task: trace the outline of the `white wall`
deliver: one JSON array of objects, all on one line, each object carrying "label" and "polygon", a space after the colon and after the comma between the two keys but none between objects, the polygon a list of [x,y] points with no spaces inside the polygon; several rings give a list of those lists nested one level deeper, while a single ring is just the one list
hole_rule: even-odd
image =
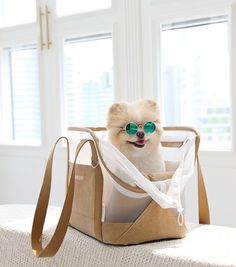
[{"label": "white wall", "polygon": [[[0,156],[0,204],[13,203],[32,204],[36,204],[37,200],[40,190],[43,179],[44,171],[46,165],[47,157],[46,152],[44,156],[38,156],[34,155],[24,156],[20,155],[10,156]],[[53,168],[52,193],[50,199],[50,204],[61,206],[64,199],[66,175],[66,160],[65,155],[64,157],[60,150],[55,157]]]},{"label": "white wall", "polygon": [[5,157],[1,156],[0,159],[0,203],[35,203],[36,201],[40,186],[42,174],[43,174],[44,160],[38,158],[26,157]]}]

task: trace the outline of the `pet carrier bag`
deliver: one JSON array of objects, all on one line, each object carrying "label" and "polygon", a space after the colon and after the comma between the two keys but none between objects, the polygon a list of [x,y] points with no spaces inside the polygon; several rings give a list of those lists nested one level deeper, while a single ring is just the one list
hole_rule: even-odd
[{"label": "pet carrier bag", "polygon": [[[47,257],[55,255],[63,240],[68,226],[69,225],[94,238],[108,244],[119,245],[137,244],[149,241],[179,238],[185,237],[186,229],[181,200],[181,195],[188,180],[193,174],[195,161],[197,162],[198,186],[199,222],[208,225],[210,221],[208,203],[201,169],[198,158],[198,151],[200,140],[199,134],[194,129],[185,127],[165,127],[162,139],[162,147],[167,171],[159,174],[157,181],[151,181],[145,177],[138,170],[129,160],[106,139],[106,128],[80,128],[70,127],[68,131],[68,137],[62,137],[58,139],[49,157],[46,167],[44,178],[35,213],[32,230],[32,247],[34,254],[38,257]],[[56,145],[62,139],[66,139],[68,160],[67,189],[65,200],[56,230],[47,246],[43,249],[42,242],[43,228],[47,211],[50,193],[53,158]]]}]

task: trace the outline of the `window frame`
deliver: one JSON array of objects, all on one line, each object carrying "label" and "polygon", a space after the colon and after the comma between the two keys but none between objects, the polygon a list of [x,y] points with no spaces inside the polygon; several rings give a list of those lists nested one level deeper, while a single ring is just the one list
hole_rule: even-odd
[{"label": "window frame", "polygon": [[[73,126],[75,125],[70,125],[66,123],[67,119],[66,116],[68,115],[66,111],[66,102],[64,98],[66,94],[65,85],[64,81],[65,75],[63,69],[65,61],[64,53],[63,52],[61,66],[62,66],[61,71],[61,76],[62,82],[61,87],[62,87],[60,92],[61,94],[61,112],[62,110],[61,117],[61,129],[62,133],[67,131],[67,127]],[[113,42],[113,37],[111,31],[105,31],[102,33],[98,33],[91,35],[78,36],[78,34],[75,38],[65,37],[64,35],[62,42],[63,49],[67,41],[74,40],[74,39],[78,41],[78,42],[98,40],[107,39],[111,39],[111,42]],[[115,93],[114,84],[113,86],[113,98],[114,96],[114,91]],[[113,69],[114,67],[114,61],[113,63]],[[92,126],[94,125],[90,125],[88,126]],[[113,55],[113,50],[112,53]],[[113,62],[113,57],[112,60]]]},{"label": "window frame", "polygon": [[[3,27],[5,28],[0,28],[0,51],[1,55],[0,62],[0,75],[2,75],[2,79],[0,85],[0,91],[4,100],[1,97],[1,101],[4,102],[6,97],[8,98],[8,102],[10,101],[9,84],[7,77],[10,73],[4,67],[8,60],[4,54],[4,49],[10,48],[14,49],[20,47],[35,45],[38,48],[40,47],[37,41],[37,22],[34,23],[25,24]],[[42,126],[41,128],[41,137],[40,144],[26,144],[24,143],[20,144],[11,139],[12,140],[7,140],[1,141],[0,145],[1,149],[1,154],[9,154],[9,151],[22,150],[19,154],[26,154],[23,152],[36,149],[43,149],[43,143]],[[11,119],[11,116],[5,117],[3,109],[5,109],[6,102],[5,104],[0,106],[0,111],[5,128],[7,123],[8,127],[11,124],[6,122]],[[42,98],[40,90],[39,91],[40,100],[39,98],[40,112],[41,116],[42,104]],[[2,135],[7,135],[11,130],[12,132],[11,125],[5,134]],[[40,67],[40,64],[39,49],[38,49],[38,63]],[[39,123],[42,125],[42,116]],[[38,68],[39,74],[41,70]],[[9,106],[6,108],[10,108]]]},{"label": "window frame", "polygon": [[[181,21],[174,21],[175,25],[171,24],[161,24],[161,34],[163,38],[166,31],[170,33],[176,31],[174,30],[179,30],[183,31],[184,30],[188,31],[190,28],[197,31],[204,27],[212,27],[214,24],[216,27],[222,23],[224,23],[226,28],[224,33],[226,33],[226,47],[227,45],[226,51],[229,52],[227,49],[229,46],[227,36],[228,38],[229,18],[229,14],[220,16],[202,17],[198,19]],[[227,148],[221,147],[215,147],[205,141],[204,146],[200,146],[201,151],[217,151],[224,152],[222,151],[230,152],[232,149],[232,125],[231,120],[232,114],[231,109],[231,99],[230,94],[231,90],[229,82],[230,78],[230,57],[229,53],[226,57],[227,61],[227,79],[227,98],[229,106],[229,114],[226,116],[229,120],[227,127],[230,127],[229,135],[231,138],[227,145]],[[163,76],[163,65],[164,59],[162,62],[163,56],[163,52],[161,55],[160,64],[162,65],[161,76],[162,74],[161,81],[161,91],[162,99],[159,101],[164,105],[166,105],[165,100],[166,96],[165,92]],[[210,125],[205,124],[203,125],[199,125],[200,132],[203,132],[202,128],[211,127]],[[175,96],[170,96],[171,97],[170,101],[172,102],[175,101]],[[176,109],[177,113],[182,117],[183,113]],[[162,49],[164,49],[162,39],[161,42]],[[212,124],[212,129],[218,125]],[[170,115],[165,113],[163,115],[168,117]],[[182,105],[178,100],[178,105]],[[204,107],[209,109],[209,105]],[[220,92],[224,94],[224,90]],[[200,103],[205,100],[202,99]],[[189,123],[184,123],[191,125],[189,121]],[[208,19],[210,20],[208,25]],[[215,105],[214,108],[218,108]],[[200,107],[200,113],[202,110]],[[214,117],[218,115],[214,114]],[[201,38],[200,41],[201,44]],[[190,91],[191,93],[191,88]]]},{"label": "window frame", "polygon": [[[29,152],[34,154],[35,150],[48,151],[58,136],[64,132],[63,119],[63,96],[62,92],[63,82],[63,41],[65,38],[78,37],[103,33],[109,33],[114,34],[113,32],[117,33],[117,14],[120,4],[113,0],[111,8],[98,10],[79,14],[74,14],[60,17],[56,15],[56,1],[52,0],[36,0],[37,10],[41,7],[43,12],[46,5],[48,6],[50,12],[49,19],[49,23],[50,37],[52,42],[52,46],[50,50],[45,49],[41,50],[38,38],[39,30],[39,13],[37,12],[37,21],[33,23],[9,26],[0,28],[0,51],[4,48],[28,45],[37,44],[38,52],[38,57],[40,84],[40,90],[41,144],[39,145],[8,143],[0,143],[1,150],[0,155],[10,155],[14,154],[18,155],[28,155]],[[44,43],[46,40],[46,32],[43,28]],[[1,66],[4,65],[1,57],[0,64],[0,76],[1,74]],[[113,50],[119,47],[115,45],[113,39]],[[119,60],[120,56],[115,57],[113,53],[113,63],[115,58]],[[0,88],[1,96],[3,96],[2,88],[0,83]],[[116,92],[115,97],[120,94],[120,90]],[[116,80],[120,79],[118,74]],[[56,126],[51,127],[52,123]],[[119,69],[115,67],[114,69]]]},{"label": "window frame", "polygon": [[[150,96],[158,100],[162,99],[161,84],[161,24],[167,24],[176,21],[182,21],[207,17],[228,14],[230,26],[229,32],[230,54],[230,86],[231,104],[232,148],[230,151],[213,151],[201,150],[200,155],[202,159],[203,165],[215,167],[219,164],[221,165],[233,167],[235,165],[236,155],[236,138],[235,134],[236,130],[236,91],[232,89],[236,87],[236,77],[235,79],[233,73],[236,68],[236,53],[235,49],[236,45],[236,38],[233,34],[233,32],[236,28],[236,4],[231,0],[221,1],[223,0],[209,1],[207,3],[203,0],[195,1],[181,0],[177,2],[169,0],[151,0],[147,2],[142,1],[143,19],[143,41],[144,53],[143,57],[144,65],[144,69],[151,65],[151,71],[148,73],[144,70],[144,87],[150,87]],[[160,103],[160,109],[162,104]]]},{"label": "window frame", "polygon": [[[141,98],[151,98],[159,100],[161,93],[159,89],[161,80],[159,59],[160,57],[160,49],[159,45],[160,33],[158,25],[171,21],[218,15],[229,13],[232,19],[231,34],[236,28],[236,8],[233,0],[211,0],[207,3],[203,0],[196,1],[182,0],[177,2],[172,0],[112,0],[112,7],[108,9],[60,17],[56,17],[55,0],[37,0],[37,7],[43,7],[47,4],[51,13],[49,19],[49,25],[51,33],[52,49],[38,52],[39,58],[40,85],[41,131],[42,145],[38,147],[31,146],[1,145],[1,154],[10,154],[16,152],[22,154],[24,150],[26,155],[31,148],[33,154],[34,149],[44,149],[48,151],[54,141],[62,132],[62,116],[63,112],[62,105],[62,84],[63,58],[62,54],[64,37],[76,37],[111,32],[113,41],[114,87],[115,101],[131,101]],[[32,44],[37,41],[39,27],[38,22],[9,27],[0,29],[0,48],[12,46]],[[236,119],[236,92],[231,89],[232,126],[233,148],[231,152],[201,151],[201,157],[207,160],[207,164],[215,166],[223,161],[225,166],[233,166],[236,159]],[[236,68],[236,36],[231,41],[231,74]],[[234,88],[236,84],[236,77],[231,76],[231,87]],[[52,123],[56,123],[54,129],[48,131]],[[232,4],[231,13],[229,11]],[[37,44],[39,49],[39,41]]]},{"label": "window frame", "polygon": [[[113,30],[116,19],[115,20],[116,5],[108,9],[102,9],[97,11],[93,11],[79,14],[75,14],[64,16],[58,17],[56,14],[56,1],[51,1],[49,6],[53,12],[51,20],[52,25],[53,29],[52,42],[54,46],[53,52],[55,60],[57,54],[58,56],[55,62],[56,67],[55,73],[58,73],[53,78],[53,84],[60,90],[55,91],[55,98],[57,99],[54,104],[57,110],[57,115],[59,118],[57,121],[57,134],[55,131],[55,136],[58,136],[62,134],[66,134],[66,124],[64,100],[63,98],[64,94],[64,54],[63,56],[64,41],[67,39],[80,38],[84,38],[84,37],[108,33],[112,35],[113,43],[113,63],[115,67],[115,61],[116,59],[114,55],[114,41],[113,36],[115,31]],[[114,80],[114,97],[116,100],[115,78]],[[55,78],[60,76],[60,79]]]}]

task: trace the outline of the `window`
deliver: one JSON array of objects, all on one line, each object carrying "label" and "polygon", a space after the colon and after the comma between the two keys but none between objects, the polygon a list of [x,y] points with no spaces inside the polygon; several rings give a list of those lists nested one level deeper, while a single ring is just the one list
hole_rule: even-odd
[{"label": "window", "polygon": [[231,118],[230,97],[229,74],[228,27],[228,20],[227,16],[218,16],[211,18],[204,18],[168,24],[162,24],[162,46],[161,50],[162,62],[162,87],[165,118],[165,123],[169,125],[183,125],[194,126],[201,132],[202,140],[202,148],[209,150],[231,150]]},{"label": "window", "polygon": [[[69,126],[105,126],[107,108],[114,100],[113,75],[113,44],[111,32],[113,31],[115,12],[112,8],[112,0],[91,1],[53,0],[42,1],[28,0],[17,1],[13,0],[0,0],[0,144],[4,144],[4,150],[10,151],[15,149],[5,145],[37,146],[37,150],[49,145]],[[73,16],[73,14],[79,14],[96,11],[96,16]]]},{"label": "window", "polygon": [[0,143],[6,145],[34,145],[38,146],[41,142],[41,127],[40,104],[39,73],[39,63],[37,45],[37,29],[36,25],[37,15],[36,0],[24,0],[20,1],[14,0],[0,0]]},{"label": "window", "polygon": [[64,49],[64,85],[66,126],[105,126],[106,114],[109,106],[113,101],[114,96],[113,89],[113,72],[112,39],[110,34],[103,34],[83,38],[67,39],[65,40]]},{"label": "window", "polygon": [[[189,125],[197,128],[202,135],[201,148],[207,150],[229,150],[233,148],[232,131],[234,126],[231,122],[235,113],[230,101],[228,38],[228,16],[207,17],[209,4],[202,0],[194,1],[179,0],[178,5],[173,1],[132,1],[107,0],[95,1],[49,0],[45,1],[25,0],[0,0],[0,143],[25,143],[29,141],[47,146],[69,126],[105,126],[107,108],[114,101],[133,101],[142,97],[155,99],[160,102],[164,125]],[[225,14],[231,9],[228,2],[213,8],[209,14]],[[42,51],[37,50],[40,46],[37,42],[40,32],[44,45]],[[41,16],[42,24],[36,15],[39,10],[44,14]],[[53,42],[49,49],[47,45],[49,41]],[[10,27],[16,25],[21,27]]]},{"label": "window", "polygon": [[35,46],[25,46],[27,47],[8,48],[3,51],[5,55],[5,68],[7,65],[6,73],[9,73],[4,78],[5,81],[4,86],[4,97],[2,97],[2,111],[5,122],[2,128],[1,142],[10,143],[13,141],[20,144],[39,144],[41,136],[40,121],[40,106],[39,87],[38,68],[37,51]]},{"label": "window", "polygon": [[12,26],[22,24],[28,23],[37,21],[36,20],[36,1],[34,0],[0,0],[0,27]]},{"label": "window", "polygon": [[83,1],[85,0],[57,0],[57,15],[60,16],[71,15],[71,14],[88,12],[97,10],[106,9],[111,7],[111,0],[98,0],[100,1],[89,0]]}]

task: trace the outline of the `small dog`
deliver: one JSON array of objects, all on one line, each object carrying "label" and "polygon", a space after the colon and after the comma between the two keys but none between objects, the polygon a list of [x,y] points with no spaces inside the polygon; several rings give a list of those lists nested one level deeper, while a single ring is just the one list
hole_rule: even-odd
[{"label": "small dog", "polygon": [[155,177],[155,173],[161,172],[165,172],[165,165],[161,149],[161,142],[160,142],[163,130],[160,124],[160,112],[156,102],[149,100],[140,100],[132,103],[114,103],[109,109],[107,119],[108,140],[115,146],[138,168],[140,172],[151,180],[157,180]]}]

